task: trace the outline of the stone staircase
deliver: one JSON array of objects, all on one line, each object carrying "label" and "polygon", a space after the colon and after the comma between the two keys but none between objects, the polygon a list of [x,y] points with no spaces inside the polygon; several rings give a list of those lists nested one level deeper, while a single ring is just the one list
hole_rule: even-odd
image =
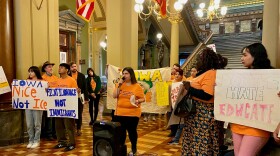
[{"label": "stone staircase", "polygon": [[212,41],[216,46],[217,53],[221,54],[223,56],[228,58],[228,65],[225,67],[228,69],[242,69],[244,68],[240,60],[242,55],[241,56],[241,52],[242,48],[253,43],[260,42],[261,42],[260,32],[251,32],[249,33],[243,33],[233,34],[219,35],[213,36]]}]

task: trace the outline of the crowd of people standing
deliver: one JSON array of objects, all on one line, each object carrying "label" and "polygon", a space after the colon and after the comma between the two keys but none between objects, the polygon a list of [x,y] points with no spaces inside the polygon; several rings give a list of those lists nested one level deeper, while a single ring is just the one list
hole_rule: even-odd
[{"label": "crowd of people standing", "polygon": [[[182,83],[181,87],[187,91],[196,107],[196,112],[183,119],[174,116],[173,112],[175,108],[170,105],[169,119],[169,124],[171,128],[171,136],[173,137],[168,144],[179,144],[181,133],[183,134],[182,145],[182,155],[219,155],[224,142],[224,135],[223,122],[214,119],[214,90],[217,70],[226,68],[228,59],[214,52],[211,48],[205,48],[197,55],[196,64],[190,71],[190,77],[186,78],[183,71],[178,64],[174,64],[171,73],[171,79],[172,83]],[[92,125],[97,119],[100,96],[101,82],[100,78],[91,67],[87,69],[87,78],[77,70],[77,63],[60,63],[58,72],[60,76],[56,77],[53,73],[53,68],[54,64],[48,61],[43,64],[41,71],[45,73],[41,76],[40,69],[36,66],[31,66],[28,70],[28,80],[43,81],[48,81],[48,88],[76,88],[78,95],[78,119],[66,118],[48,118],[45,112],[40,110],[25,110],[27,129],[29,140],[27,148],[37,148],[40,144],[41,126],[43,129],[43,136],[50,140],[57,138],[58,144],[53,148],[64,148],[65,151],[73,150],[76,146],[75,135],[80,136],[82,133],[81,128],[82,124],[83,104],[89,104],[90,121],[88,125]],[[131,155],[137,155],[137,138],[138,140],[137,128],[141,114],[141,103],[145,102],[144,93],[142,88],[137,82],[134,71],[131,67],[125,67],[122,71],[122,77],[115,87],[112,97],[117,99],[116,108],[114,114],[114,122],[120,122],[123,131],[119,136],[122,144],[125,144],[127,130],[131,145]],[[239,156],[253,156],[257,155],[266,143],[272,134],[267,131],[233,123],[229,125],[232,132],[234,155]],[[260,43],[255,43],[244,47],[241,51],[242,55],[241,62],[247,69],[273,69],[270,63],[265,47]],[[279,136],[280,122],[273,135],[276,142],[280,142]],[[67,139],[66,132],[67,130],[69,141]],[[280,96],[280,92],[274,94]]]}]

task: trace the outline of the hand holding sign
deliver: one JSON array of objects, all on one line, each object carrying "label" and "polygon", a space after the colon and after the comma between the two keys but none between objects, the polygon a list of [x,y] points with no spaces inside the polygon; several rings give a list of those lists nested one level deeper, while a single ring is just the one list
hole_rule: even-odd
[{"label": "hand holding sign", "polygon": [[280,143],[280,123],[279,123],[276,129],[273,134],[273,136],[276,142],[279,143]]}]

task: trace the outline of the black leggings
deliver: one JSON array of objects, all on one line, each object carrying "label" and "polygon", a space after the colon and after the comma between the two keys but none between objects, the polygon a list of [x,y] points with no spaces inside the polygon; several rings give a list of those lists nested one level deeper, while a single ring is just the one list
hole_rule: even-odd
[{"label": "black leggings", "polygon": [[[89,102],[89,110],[91,121],[91,122],[95,122],[97,118],[98,114],[99,108],[100,94],[96,94],[96,98],[93,98],[90,94],[89,97],[90,101]],[[93,105],[94,107],[94,117],[93,114]]]},{"label": "black leggings", "polygon": [[115,116],[115,120],[116,122],[120,122],[123,129],[120,135],[120,142],[121,144],[125,144],[126,136],[126,129],[128,132],[129,138],[131,142],[131,145],[133,153],[135,153],[137,150],[136,145],[137,147],[137,140],[138,136],[137,132],[137,128],[139,120],[139,118],[138,117],[120,116]]},{"label": "black leggings", "polygon": [[78,119],[75,120],[75,121],[77,125],[76,128],[77,126],[77,130],[81,130],[82,120],[83,109],[83,105],[79,97],[78,102]]}]

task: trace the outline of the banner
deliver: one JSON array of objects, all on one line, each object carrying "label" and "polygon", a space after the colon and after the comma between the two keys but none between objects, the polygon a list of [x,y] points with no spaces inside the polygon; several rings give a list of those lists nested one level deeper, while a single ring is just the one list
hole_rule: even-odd
[{"label": "banner", "polygon": [[40,81],[22,80],[18,80],[14,79],[12,83],[12,105],[14,109],[23,109],[42,110],[46,110],[48,105],[47,95],[46,94],[46,90],[44,90],[48,87],[48,83],[45,81]]},{"label": "banner", "polygon": [[6,77],[3,69],[1,65],[0,68],[0,95],[11,91],[9,84]]},{"label": "banner", "polygon": [[235,123],[256,128],[265,130],[273,132],[276,128],[280,120],[279,109],[280,111],[280,98],[277,94],[280,90],[280,69],[255,70],[251,69],[250,70],[246,69],[246,70],[217,70],[216,80],[214,109],[215,119],[228,122]]},{"label": "banner", "polygon": [[47,111],[48,117],[54,117],[73,118],[78,119],[78,94],[76,90],[76,88],[49,88],[47,89],[48,103],[48,107]]},{"label": "banner", "polygon": [[[171,78],[171,68],[158,68],[160,69],[140,70],[134,70],[136,78],[138,82],[143,88],[145,95],[145,102],[141,104],[142,112],[153,113],[164,113],[168,110],[169,106],[159,106],[157,102],[156,93],[156,87],[155,87],[157,82],[164,82],[168,83]],[[115,86],[118,82],[121,77],[122,73],[122,69],[121,68],[110,65],[108,65],[108,69],[107,98],[107,108],[110,109],[115,109],[116,107],[117,100],[113,98],[113,92],[115,88]]]},{"label": "banner", "polygon": [[171,100],[172,108],[174,109],[175,104],[178,96],[178,91],[179,93],[180,85],[183,83],[181,82],[175,82],[177,83],[172,83],[171,90]]}]

